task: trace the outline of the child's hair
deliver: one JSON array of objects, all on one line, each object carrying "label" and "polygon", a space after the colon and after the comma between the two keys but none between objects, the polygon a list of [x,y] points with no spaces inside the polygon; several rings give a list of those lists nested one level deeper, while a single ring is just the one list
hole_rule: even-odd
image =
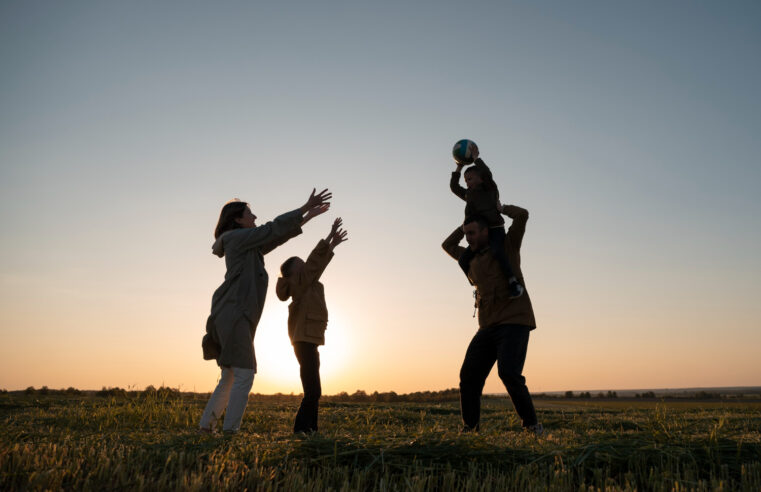
[{"label": "child's hair", "polygon": [[[490,171],[486,173],[481,172],[481,169],[474,165],[469,167],[464,170],[464,175],[472,172],[476,172],[482,181],[482,185],[483,189],[487,190],[496,189],[496,184],[493,179],[492,173]],[[476,162],[480,161],[479,157]],[[483,161],[480,162],[483,163]]]},{"label": "child's hair", "polygon": [[220,213],[219,219],[214,234],[215,240],[224,233],[230,230],[241,228],[242,226],[235,221],[235,219],[240,219],[248,204],[237,199],[233,199],[224,205]]},{"label": "child's hair", "polygon": [[282,264],[280,268],[281,274],[284,277],[288,277],[290,274],[291,266],[292,268],[294,262],[299,259],[298,257],[294,256],[288,259],[284,262]]}]

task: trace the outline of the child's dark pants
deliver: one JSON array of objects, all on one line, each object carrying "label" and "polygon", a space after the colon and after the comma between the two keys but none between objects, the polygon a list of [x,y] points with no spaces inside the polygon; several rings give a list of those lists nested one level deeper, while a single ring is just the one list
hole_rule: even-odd
[{"label": "child's dark pants", "polygon": [[316,344],[305,342],[295,342],[293,345],[295,354],[300,366],[300,373],[304,394],[303,398],[295,419],[294,432],[312,432],[318,430],[318,412],[319,400],[321,396],[321,385],[319,371],[320,364],[318,348]]},{"label": "child's dark pants", "polygon": [[[515,276],[510,265],[505,252],[504,242],[506,237],[504,227],[489,227],[489,245],[492,255],[497,261],[504,274],[508,280]],[[470,264],[475,254],[469,246],[468,246],[458,260],[458,264],[467,276]]]}]

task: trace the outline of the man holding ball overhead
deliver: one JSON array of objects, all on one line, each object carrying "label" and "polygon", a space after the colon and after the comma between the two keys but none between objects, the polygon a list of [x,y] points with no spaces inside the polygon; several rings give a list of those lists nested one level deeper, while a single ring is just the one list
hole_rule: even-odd
[{"label": "man holding ball overhead", "polygon": [[[518,298],[511,296],[508,282],[497,259],[489,251],[489,223],[484,217],[476,215],[467,217],[462,226],[458,226],[442,244],[444,250],[457,261],[466,249],[459,245],[464,236],[473,254],[467,272],[467,276],[476,289],[479,329],[468,346],[460,374],[461,410],[465,431],[475,431],[479,430],[480,410],[480,400],[486,379],[496,361],[499,375],[509,394],[525,429],[538,435],[543,434],[543,427],[538,421],[531,397],[522,374],[530,331],[536,327],[532,305],[527,290]],[[529,214],[527,210],[513,205],[503,205],[500,212],[512,219],[504,241],[504,252],[514,273],[524,288],[525,284],[520,265],[520,250]]]}]

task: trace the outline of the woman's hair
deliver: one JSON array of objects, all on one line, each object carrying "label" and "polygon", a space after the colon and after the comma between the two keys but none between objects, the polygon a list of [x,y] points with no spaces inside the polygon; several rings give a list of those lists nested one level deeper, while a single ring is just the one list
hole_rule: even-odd
[{"label": "woman's hair", "polygon": [[248,204],[237,199],[233,199],[224,205],[220,213],[220,215],[214,234],[215,240],[224,233],[230,230],[241,228],[242,226],[235,221],[235,219],[240,219]]},{"label": "woman's hair", "polygon": [[284,277],[288,277],[290,274],[291,269],[294,262],[299,259],[299,258],[295,256],[288,259],[280,266],[281,274]]}]

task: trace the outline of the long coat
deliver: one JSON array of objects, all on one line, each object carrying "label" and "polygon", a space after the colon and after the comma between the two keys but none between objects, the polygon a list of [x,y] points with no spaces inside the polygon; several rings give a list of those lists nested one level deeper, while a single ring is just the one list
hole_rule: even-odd
[{"label": "long coat", "polygon": [[295,210],[279,216],[272,221],[258,227],[237,229],[226,232],[219,237],[212,248],[215,255],[225,258],[227,270],[224,281],[214,293],[203,344],[205,358],[215,358],[219,366],[247,368],[256,370],[256,361],[253,343],[255,332],[264,306],[268,283],[268,275],[264,267],[264,255],[302,232],[300,227],[302,216],[300,210]]},{"label": "long coat", "polygon": [[334,255],[327,241],[322,239],[310,254],[301,272],[288,277],[279,277],[276,287],[276,293],[280,300],[285,301],[292,296],[293,300],[289,306],[288,331],[292,344],[296,342],[308,342],[323,346],[325,342],[324,334],[328,323],[328,314],[323,285],[319,280],[321,275]]}]

